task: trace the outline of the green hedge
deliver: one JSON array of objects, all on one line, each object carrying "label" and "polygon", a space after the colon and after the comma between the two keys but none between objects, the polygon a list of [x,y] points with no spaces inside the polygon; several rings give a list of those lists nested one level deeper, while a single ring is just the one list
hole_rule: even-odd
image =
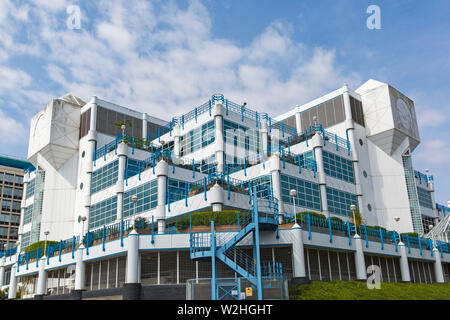
[{"label": "green hedge", "polygon": [[[44,249],[45,245],[45,241],[39,241],[30,245],[25,249],[25,253],[31,252],[37,249],[38,248]],[[59,242],[55,241],[47,241],[47,247],[52,244],[55,244]]]},{"label": "green hedge", "polygon": [[197,212],[177,218],[175,223],[176,229],[182,229],[188,227],[191,222],[191,226],[203,226],[210,225],[211,221],[215,221],[215,225],[221,225],[236,224],[237,220],[237,215],[238,211],[240,220],[245,217],[252,215],[247,212],[243,212],[236,210],[227,210],[225,211],[215,211]]}]

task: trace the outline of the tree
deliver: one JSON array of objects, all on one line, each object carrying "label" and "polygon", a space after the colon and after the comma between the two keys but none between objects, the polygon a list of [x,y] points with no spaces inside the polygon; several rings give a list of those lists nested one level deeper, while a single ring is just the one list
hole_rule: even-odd
[{"label": "tree", "polygon": [[358,207],[354,213],[354,217],[353,219],[353,214],[351,213],[350,219],[353,224],[358,226],[364,224],[364,219],[362,214],[359,209]]}]

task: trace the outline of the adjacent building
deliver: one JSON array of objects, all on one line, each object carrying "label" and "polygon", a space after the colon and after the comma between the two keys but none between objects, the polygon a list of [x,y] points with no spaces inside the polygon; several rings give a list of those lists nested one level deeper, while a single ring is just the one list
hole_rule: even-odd
[{"label": "adjacent building", "polygon": [[18,230],[20,222],[21,204],[23,193],[23,180],[24,172],[32,165],[27,161],[22,160],[0,155],[0,200],[1,204],[0,223],[0,247],[2,251],[7,250],[14,246],[18,240]]}]

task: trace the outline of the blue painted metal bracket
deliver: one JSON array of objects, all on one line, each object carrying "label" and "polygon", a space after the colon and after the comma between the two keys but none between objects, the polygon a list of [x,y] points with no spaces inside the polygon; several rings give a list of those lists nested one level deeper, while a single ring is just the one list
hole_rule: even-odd
[{"label": "blue painted metal bracket", "polygon": [[152,227],[151,240],[152,245],[154,242],[154,216],[152,216]]},{"label": "blue painted metal bracket", "polygon": [[59,262],[61,262],[61,258],[62,248],[62,240],[60,240],[59,247]]},{"label": "blue painted metal bracket", "polygon": [[328,222],[328,226],[330,238],[329,242],[330,241],[331,244],[333,242],[332,238],[332,234],[331,221],[330,217],[327,218]]},{"label": "blue painted metal bracket", "polygon": [[307,216],[307,221],[309,236],[308,234],[308,239],[311,240],[311,226],[310,215],[308,211]]},{"label": "blue painted metal bracket", "polygon": [[382,231],[381,226],[379,229],[380,238],[381,246],[381,250],[384,250],[384,245]]},{"label": "blue painted metal bracket", "polygon": [[369,248],[369,244],[367,232],[366,224],[364,224],[364,229],[366,244],[366,248]]},{"label": "blue painted metal bracket", "polygon": [[105,249],[106,235],[106,227],[104,224],[103,228],[102,243],[102,250],[104,253]]},{"label": "blue painted metal bracket", "polygon": [[122,219],[121,223],[120,238],[120,244],[122,248],[124,246],[123,242],[124,228],[124,222]]},{"label": "blue painted metal bracket", "polygon": [[351,235],[349,222],[347,220],[346,225],[347,223],[347,229],[349,240],[349,246],[351,246]]},{"label": "blue painted metal bracket", "polygon": [[74,256],[75,251],[75,247],[76,243],[75,245],[76,240],[75,236],[73,236],[72,251],[72,259],[76,258]]},{"label": "blue painted metal bracket", "polygon": [[420,250],[420,254],[422,257],[422,249],[421,240],[419,235],[417,235],[419,246]]}]

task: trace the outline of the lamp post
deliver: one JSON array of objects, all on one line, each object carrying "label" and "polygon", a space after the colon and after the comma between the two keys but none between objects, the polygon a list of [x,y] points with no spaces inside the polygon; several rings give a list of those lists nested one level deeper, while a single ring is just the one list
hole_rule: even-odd
[{"label": "lamp post", "polygon": [[294,210],[295,224],[297,224],[296,208],[295,203],[295,198],[297,195],[297,191],[295,189],[291,189],[289,193],[292,198]]},{"label": "lamp post", "polygon": [[433,249],[436,248],[435,241],[434,232],[432,232],[434,227],[431,223],[429,226],[429,230],[430,230],[429,232],[431,233],[431,237],[433,242]]},{"label": "lamp post", "polygon": [[81,245],[83,241],[82,237],[83,239],[84,231],[84,223],[87,219],[87,217],[85,216],[79,216],[78,218],[78,222],[81,222],[82,224],[82,231],[80,239]]},{"label": "lamp post", "polygon": [[356,205],[352,204],[350,207],[351,213],[352,211],[354,225],[355,227],[355,236],[358,236],[356,221],[355,217],[355,213],[357,209]]},{"label": "lamp post", "polygon": [[45,257],[46,255],[47,239],[47,235],[48,236],[50,232],[49,231],[45,231],[44,233],[45,237],[44,254]]},{"label": "lamp post", "polygon": [[[399,243],[398,243],[399,245],[402,244],[401,237],[399,229],[399,225],[397,228],[397,232],[399,236]],[[395,216],[394,219],[397,224],[399,224],[400,218],[399,216]]]},{"label": "lamp post", "polygon": [[132,217],[133,225],[133,229],[136,230],[135,221],[136,205],[136,204],[138,200],[138,199],[137,195],[133,195],[131,198],[131,199],[133,203],[133,219]]}]

